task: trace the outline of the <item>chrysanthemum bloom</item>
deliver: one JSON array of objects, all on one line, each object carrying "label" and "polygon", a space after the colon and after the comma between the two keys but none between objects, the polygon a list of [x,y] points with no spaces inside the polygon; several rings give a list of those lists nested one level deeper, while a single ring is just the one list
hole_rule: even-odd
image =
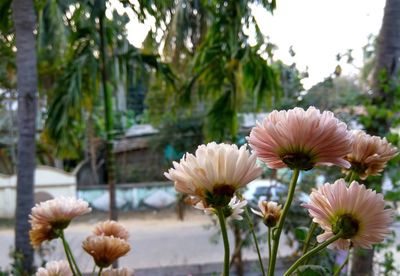
[{"label": "chrysanthemum bloom", "polygon": [[72,219],[76,217],[90,212],[91,210],[87,202],[83,201],[82,199],[78,199],[70,197],[59,197],[57,198],[36,204],[32,209],[30,217],[30,222],[32,227],[40,225],[46,226],[49,225],[54,229],[65,229],[69,224]]},{"label": "chrysanthemum bloom", "polygon": [[94,231],[93,229],[93,234],[97,236],[103,236],[101,235],[107,236],[111,236],[119,238],[126,240],[128,240],[129,237],[129,233],[125,227],[120,223],[115,221],[110,220],[106,220],[108,221],[101,222],[96,225]]},{"label": "chrysanthemum bloom", "polygon": [[351,164],[350,170],[354,171],[362,179],[366,179],[370,175],[379,175],[379,173],[383,171],[388,161],[398,154],[397,149],[390,144],[385,138],[382,139],[381,137],[368,135],[364,131],[358,130],[353,132],[353,148],[352,152],[347,155],[346,158]]},{"label": "chrysanthemum bloom", "polygon": [[[243,217],[240,215],[244,212],[244,208],[247,204],[247,200],[241,200],[234,196],[231,200],[228,205],[223,208],[223,210],[225,217],[234,220],[243,220]],[[205,214],[217,214],[217,212],[215,208],[209,207],[205,207],[202,201],[200,201],[195,205],[193,206],[197,209],[204,211]]]},{"label": "chrysanthemum bloom", "polygon": [[257,122],[257,126],[253,128],[248,138],[248,142],[254,150],[257,156],[271,168],[276,169],[287,167],[294,169],[308,170],[318,165],[337,165],[342,167],[349,168],[351,164],[343,158],[351,151],[351,135],[347,130],[346,124],[335,118],[333,113],[328,111],[321,112],[317,109],[313,107],[309,107],[306,111],[301,108],[296,108],[286,111],[273,111],[264,119],[262,123]]},{"label": "chrysanthemum bloom", "polygon": [[261,175],[262,170],[256,163],[256,156],[252,154],[246,149],[246,145],[241,146],[239,150],[236,145],[222,144],[217,144],[213,142],[206,145],[200,145],[196,151],[195,155],[188,153],[181,159],[180,163],[173,162],[174,168],[163,174],[169,179],[174,181],[176,191],[192,196],[195,200],[191,202],[195,204],[202,200],[205,207],[224,207],[230,202],[236,190],[244,186]]},{"label": "chrysanthemum bloom", "polygon": [[45,268],[39,268],[36,274],[36,276],[72,276],[73,274],[71,270],[70,269],[68,262],[64,260],[60,260],[62,261],[51,261],[46,264]]},{"label": "chrysanthemum bloom", "polygon": [[134,270],[129,268],[121,268],[117,269],[109,269],[102,272],[102,276],[133,276],[134,274]]},{"label": "chrysanthemum bloom", "polygon": [[57,236],[52,229],[50,225],[35,225],[37,226],[33,226],[29,232],[30,239],[31,245],[35,247],[39,247],[44,241],[49,241],[53,239],[57,238]]},{"label": "chrysanthemum bloom", "polygon": [[127,241],[123,239],[114,237],[106,236],[89,236],[83,243],[82,247],[86,252],[92,256],[97,266],[102,267],[102,268],[107,267],[120,257],[125,255],[130,251],[130,246]]},{"label": "chrysanthemum bloom", "polygon": [[326,183],[317,190],[313,190],[310,196],[310,202],[302,205],[307,208],[315,223],[319,224],[325,232],[317,237],[318,242],[323,242],[341,231],[343,237],[330,245],[331,248],[348,249],[351,242],[354,247],[371,248],[373,244],[383,241],[386,235],[390,233],[389,227],[393,220],[393,209],[385,209],[385,202],[382,194],[378,194],[355,181],[354,180],[348,188],[344,179],[339,179],[333,184]]},{"label": "chrysanthemum bloom", "polygon": [[264,224],[269,227],[273,227],[276,225],[280,218],[282,211],[282,206],[275,203],[277,202],[261,200],[263,201],[259,201],[258,206],[260,210],[260,211],[255,210],[251,209],[253,213],[259,216],[263,219]]}]

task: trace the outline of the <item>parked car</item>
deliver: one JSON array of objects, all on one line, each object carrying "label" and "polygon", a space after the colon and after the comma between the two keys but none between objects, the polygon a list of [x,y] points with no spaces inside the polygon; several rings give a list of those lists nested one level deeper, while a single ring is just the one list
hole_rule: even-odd
[{"label": "parked car", "polygon": [[[249,183],[245,192],[244,191],[244,196],[249,202],[250,206],[256,206],[260,200],[275,201],[281,204],[283,204],[288,192],[288,185],[279,182],[275,180],[267,179],[258,179]],[[309,202],[309,195],[303,192],[295,192],[295,200],[302,202]]]}]

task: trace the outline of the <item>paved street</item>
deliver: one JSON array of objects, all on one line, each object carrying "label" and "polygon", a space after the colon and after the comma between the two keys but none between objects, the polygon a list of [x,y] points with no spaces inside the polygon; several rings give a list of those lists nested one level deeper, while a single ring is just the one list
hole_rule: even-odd
[{"label": "paved street", "polygon": [[[215,227],[206,227],[211,225],[211,220],[200,212],[195,211],[188,213],[187,218],[183,221],[177,220],[175,215],[170,213],[138,218],[132,217],[128,218],[124,216],[120,220],[130,231],[131,236],[129,241],[131,245],[131,250],[128,255],[120,259],[120,265],[132,267],[136,269],[179,265],[198,264],[221,262],[223,261],[223,247],[222,243],[214,244],[210,242],[210,238],[216,231]],[[66,236],[72,247],[78,262],[83,271],[88,272],[92,270],[92,264],[91,257],[81,249],[81,243],[90,233],[94,224],[100,219],[98,218],[91,218],[84,222],[73,223],[66,231]],[[8,255],[9,249],[12,245],[14,232],[10,229],[0,230],[0,243],[2,255],[0,259],[1,268],[7,266],[10,262]],[[57,240],[50,243],[54,248],[46,258],[46,260],[55,260],[64,258],[64,253],[60,242]],[[244,251],[244,259],[257,259],[256,253],[251,249]],[[292,250],[286,245],[282,247],[282,254],[287,255]],[[263,254],[266,256],[266,248],[262,247]],[[231,239],[231,243],[233,248],[233,239]]]},{"label": "paved street", "polygon": [[[177,220],[175,214],[171,212],[160,213],[156,214],[121,216],[120,221],[129,229],[131,236],[129,240],[131,246],[131,250],[128,255],[120,259],[120,265],[138,269],[185,265],[200,265],[208,263],[217,263],[223,261],[223,247],[222,243],[214,244],[209,240],[216,232],[216,227],[210,227],[212,223],[208,216],[196,211],[190,211],[184,221]],[[92,261],[90,256],[81,249],[81,243],[90,233],[94,225],[99,221],[106,218],[106,214],[85,217],[74,223],[67,229],[66,234],[81,269],[86,272],[92,271]],[[2,254],[0,256],[0,265],[3,269],[11,263],[8,254],[13,244],[14,234],[12,229],[4,229],[0,230],[0,246]],[[51,249],[45,257],[46,260],[55,260],[64,259],[64,254],[60,241],[56,240],[48,244]],[[279,252],[281,257],[290,255],[293,250],[283,241]],[[245,249],[244,254],[244,260],[257,260],[256,252],[251,249]],[[400,225],[396,224],[397,244],[400,240]],[[394,250],[394,260],[400,260],[400,253]],[[267,256],[265,244],[262,249],[263,258]],[[233,240],[231,235],[231,248],[233,247]]]}]

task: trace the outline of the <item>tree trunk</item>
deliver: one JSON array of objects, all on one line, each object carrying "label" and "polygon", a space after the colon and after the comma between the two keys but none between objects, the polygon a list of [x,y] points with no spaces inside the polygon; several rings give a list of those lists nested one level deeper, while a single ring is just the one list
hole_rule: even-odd
[{"label": "tree trunk", "polygon": [[106,56],[105,33],[105,28],[104,24],[105,16],[105,1],[102,2],[101,12],[99,16],[99,30],[100,42],[101,64],[101,70],[102,86],[104,95],[105,117],[106,139],[106,163],[107,181],[109,188],[109,209],[109,216],[111,220],[118,220],[118,213],[116,207],[116,200],[115,177],[115,164],[113,152],[113,125],[112,102],[112,97],[111,92],[108,88],[108,83],[107,65]]},{"label": "tree trunk", "polygon": [[[399,86],[400,52],[400,0],[387,0],[386,3],[382,25],[378,39],[376,61],[374,70],[372,87],[373,91],[372,98],[372,104],[379,108],[390,110],[394,103],[396,90]],[[354,253],[351,272],[351,276],[366,276],[373,275],[373,263],[374,249],[367,250],[357,249]],[[386,115],[372,118],[374,123],[366,127],[368,133],[380,136],[386,136],[390,129],[391,122]]]},{"label": "tree trunk", "polygon": [[30,212],[34,202],[33,193],[35,162],[35,153],[36,149],[35,145],[36,123],[37,97],[37,69],[36,52],[34,31],[36,19],[33,2],[32,0],[14,0],[12,6],[16,37],[17,56],[17,79],[18,101],[18,124],[19,136],[18,143],[17,186],[15,236],[15,249],[17,253],[21,253],[23,257],[22,261],[23,275],[32,272],[33,256],[33,250],[30,244],[29,235],[30,225],[28,221]]}]

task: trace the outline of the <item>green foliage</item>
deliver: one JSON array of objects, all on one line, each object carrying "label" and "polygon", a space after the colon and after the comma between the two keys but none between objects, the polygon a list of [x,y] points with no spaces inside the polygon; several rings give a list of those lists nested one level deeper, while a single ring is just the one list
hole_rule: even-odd
[{"label": "green foliage", "polygon": [[356,84],[355,80],[340,77],[338,78],[328,78],[314,86],[310,89],[300,102],[300,106],[306,108],[309,106],[314,106],[322,110],[329,110],[334,111],[334,110],[347,108],[348,109],[347,113],[352,113],[352,107],[357,106],[366,99],[366,95],[362,91],[361,87]]},{"label": "green foliage", "polygon": [[296,275],[299,276],[320,276],[331,275],[329,271],[325,267],[317,265],[302,265],[304,266],[300,266],[296,271]]},{"label": "green foliage", "polygon": [[309,228],[302,226],[298,227],[294,230],[294,232],[295,238],[299,241],[304,241],[306,238],[307,234],[309,230]]}]

